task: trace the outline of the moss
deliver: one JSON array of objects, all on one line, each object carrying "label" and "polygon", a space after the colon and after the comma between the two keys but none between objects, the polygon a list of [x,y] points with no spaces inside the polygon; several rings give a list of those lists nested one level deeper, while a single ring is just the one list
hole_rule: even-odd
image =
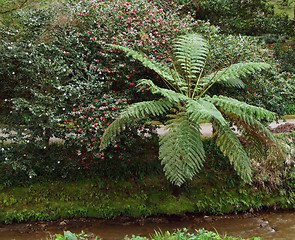
[{"label": "moss", "polygon": [[86,179],[75,182],[44,182],[29,185],[26,187],[13,187],[7,188],[0,193],[0,222],[26,221],[47,220],[60,218],[83,217],[111,218],[121,216],[129,216],[133,217],[146,216],[160,214],[182,214],[188,212],[200,212],[214,214],[233,213],[245,211],[252,209],[259,209],[264,206],[280,208],[294,206],[294,193],[289,191],[288,195],[282,196],[277,191],[271,194],[261,190],[254,191],[250,186],[241,184],[234,187],[228,188],[220,184],[207,182],[204,184],[199,181],[192,182],[184,188],[181,195],[177,197],[173,196],[171,186],[160,177],[154,176],[145,180],[113,181],[108,182],[90,179]]}]

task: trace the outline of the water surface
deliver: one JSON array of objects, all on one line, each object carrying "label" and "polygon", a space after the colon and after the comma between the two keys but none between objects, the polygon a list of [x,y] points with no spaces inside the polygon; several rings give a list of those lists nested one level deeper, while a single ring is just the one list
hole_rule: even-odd
[{"label": "water surface", "polygon": [[252,215],[251,214],[219,216],[199,216],[165,217],[156,217],[133,220],[126,218],[122,218],[117,220],[79,219],[32,223],[26,223],[7,225],[0,225],[0,240],[44,240],[55,233],[61,233],[65,230],[69,230],[76,233],[83,231],[89,234],[97,235],[106,240],[116,240],[123,239],[125,235],[135,235],[148,236],[154,232],[154,230],[171,231],[181,228],[187,228],[190,232],[194,232],[194,229],[204,228],[208,230],[215,231],[221,234],[225,234],[237,237],[247,238],[257,236],[267,240],[295,240],[295,210],[290,211],[280,211],[264,213]]}]

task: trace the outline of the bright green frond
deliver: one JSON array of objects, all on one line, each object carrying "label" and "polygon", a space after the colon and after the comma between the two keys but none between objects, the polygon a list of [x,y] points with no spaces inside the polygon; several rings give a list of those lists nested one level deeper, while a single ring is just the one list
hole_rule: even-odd
[{"label": "bright green frond", "polygon": [[179,93],[176,92],[172,90],[159,87],[153,83],[153,81],[146,79],[141,79],[140,81],[139,79],[137,86],[140,86],[149,87],[151,92],[154,94],[159,94],[168,99],[172,102],[178,103],[179,102],[185,102],[191,99],[186,96],[186,95]]},{"label": "bright green frond", "polygon": [[224,68],[216,73],[216,72],[210,73],[212,74],[207,75],[201,79],[203,83],[215,82],[228,86],[240,88],[244,88],[244,84],[241,80],[240,78],[247,75],[255,72],[258,71],[270,68],[270,65],[262,62],[258,63],[252,62],[248,62],[250,63],[241,63],[233,64],[228,67]]},{"label": "bright green frond", "polygon": [[243,148],[240,142],[234,132],[230,129],[228,125],[223,125],[221,124],[217,121],[213,121],[213,127],[215,130],[214,135],[215,141],[217,145],[220,149],[223,154],[228,157],[230,162],[233,166],[235,170],[245,182],[251,183],[251,166],[250,161],[247,154]]},{"label": "bright green frond", "polygon": [[219,108],[224,111],[231,112],[243,118],[250,125],[253,119],[262,120],[267,120],[267,121],[276,119],[275,118],[275,113],[269,111],[260,107],[253,106],[235,99],[224,96],[214,96],[211,98],[207,96],[206,95],[206,100],[209,101]]},{"label": "bright green frond", "polygon": [[132,58],[137,60],[141,62],[143,66],[144,66],[154,71],[161,76],[162,79],[178,89],[184,86],[182,82],[182,80],[174,70],[169,68],[166,66],[161,66],[161,64],[146,57],[145,53],[138,52],[123,46],[111,44],[107,44],[109,47],[123,50],[126,54],[127,56],[131,56]]},{"label": "bright green frond", "polygon": [[185,117],[178,119],[168,126],[169,131],[167,133],[160,137],[160,142],[159,157],[162,161],[161,160],[165,174],[170,181],[176,185],[180,186],[188,179],[192,179],[199,171],[203,165],[205,154],[201,137],[200,129],[198,124],[193,123],[187,119],[186,115]]},{"label": "bright green frond", "polygon": [[135,119],[140,119],[145,117],[149,115],[155,116],[159,116],[165,113],[173,106],[170,101],[165,100],[163,101],[149,101],[136,103],[131,105],[127,108],[125,112],[122,113],[119,118],[112,122],[105,131],[102,137],[101,144],[101,148],[102,150],[106,148],[114,139],[118,134],[118,133],[126,127],[132,125]]},{"label": "bright green frond", "polygon": [[177,38],[173,45],[173,48],[176,59],[180,64],[181,68],[183,69],[187,76],[190,76],[190,78],[196,74],[196,73],[200,73],[202,68],[203,68],[204,62],[208,54],[209,50],[209,46],[207,42],[201,35],[197,34],[190,34],[182,36],[181,36]]},{"label": "bright green frond", "polygon": [[222,124],[226,124],[226,122],[222,115],[219,111],[211,102],[207,101],[204,99],[192,100],[188,101],[186,106],[187,110],[187,111],[190,115],[190,120],[194,122],[199,122],[202,120],[210,121],[211,119],[215,119],[221,123]]}]

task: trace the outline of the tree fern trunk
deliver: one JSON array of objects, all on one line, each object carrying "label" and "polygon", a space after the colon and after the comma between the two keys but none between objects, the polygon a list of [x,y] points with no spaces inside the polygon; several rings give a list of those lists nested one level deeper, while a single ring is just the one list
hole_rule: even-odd
[{"label": "tree fern trunk", "polygon": [[173,185],[173,189],[172,194],[173,195],[177,197],[181,195],[182,193],[182,187],[176,186],[178,185]]}]

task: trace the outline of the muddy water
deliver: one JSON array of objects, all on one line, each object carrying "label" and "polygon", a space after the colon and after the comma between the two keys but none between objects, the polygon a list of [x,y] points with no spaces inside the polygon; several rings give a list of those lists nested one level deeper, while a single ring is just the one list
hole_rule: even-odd
[{"label": "muddy water", "polygon": [[55,233],[61,233],[65,230],[69,230],[78,233],[82,230],[91,235],[95,235],[99,236],[105,240],[116,240],[123,239],[125,235],[135,235],[148,236],[156,230],[160,229],[164,231],[168,230],[173,231],[178,228],[187,228],[191,233],[195,229],[204,228],[208,230],[216,231],[221,234],[225,233],[232,236],[246,238],[255,236],[259,236],[267,240],[295,240],[295,209],[294,211],[272,212],[264,213],[253,215],[248,214],[231,216],[207,216],[199,217],[193,216],[171,217],[157,217],[135,220],[126,219],[122,218],[118,220],[111,221],[92,219],[76,219],[59,221],[32,223],[27,223],[7,225],[0,225],[0,240],[34,240],[45,239]]}]

